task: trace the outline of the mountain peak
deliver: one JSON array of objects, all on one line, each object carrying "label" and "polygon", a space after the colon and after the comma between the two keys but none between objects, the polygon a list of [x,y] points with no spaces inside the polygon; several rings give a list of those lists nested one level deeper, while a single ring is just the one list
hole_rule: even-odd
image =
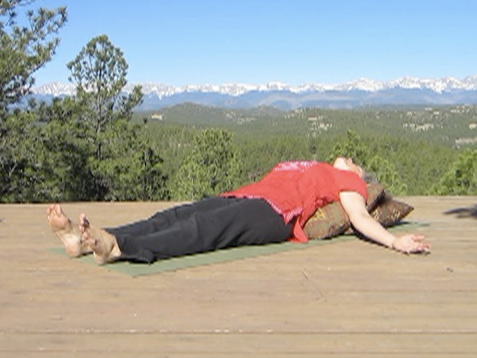
[{"label": "mountain peak", "polygon": [[[379,81],[363,77],[353,81],[337,84],[330,84],[312,83],[295,86],[276,81],[256,85],[250,84],[230,83],[226,83],[218,85],[208,84],[177,86],[172,86],[160,83],[154,83],[150,82],[141,84],[144,94],[154,93],[160,98],[186,92],[219,93],[234,96],[239,96],[252,91],[264,92],[275,91],[285,91],[295,93],[332,91],[347,91],[358,90],[368,92],[375,92],[388,89],[400,88],[405,89],[428,89],[438,93],[455,90],[477,90],[477,75],[472,75],[460,80],[453,77],[446,77],[435,79],[425,79],[408,76],[389,81]],[[35,94],[48,95],[70,95],[75,93],[75,85],[56,82],[52,82],[32,89]],[[136,84],[128,84],[125,88],[125,92],[129,93]]]},{"label": "mountain peak", "polygon": [[[187,101],[206,105],[230,107],[251,107],[263,105],[287,109],[307,106],[330,107],[352,107],[374,105],[422,104],[431,105],[443,105],[469,103],[477,103],[477,75],[472,75],[460,80],[452,77],[446,77],[435,79],[426,79],[408,76],[389,81],[380,81],[367,78],[360,78],[356,80],[339,84],[330,84],[312,83],[295,86],[277,81],[259,84],[226,83],[218,85],[210,84],[175,86],[152,82],[140,84],[145,97],[143,108],[154,109]],[[53,82],[33,89],[34,95],[55,97],[64,95],[68,96],[75,94],[75,85]],[[124,89],[126,93],[130,93],[136,84],[128,84]]]}]

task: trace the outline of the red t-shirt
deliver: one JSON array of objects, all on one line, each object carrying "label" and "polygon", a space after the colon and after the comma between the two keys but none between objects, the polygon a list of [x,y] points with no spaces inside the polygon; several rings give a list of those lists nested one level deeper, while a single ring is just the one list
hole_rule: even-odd
[{"label": "red t-shirt", "polygon": [[327,163],[311,161],[295,161],[279,163],[258,182],[221,194],[226,197],[253,198],[261,198],[265,200],[281,215],[286,224],[296,218],[293,229],[293,241],[305,242],[309,240],[303,230],[305,223],[315,212],[319,208],[331,202],[339,201],[339,194],[343,191],[353,191],[357,192],[367,199],[367,193],[366,184],[356,173],[338,169]]}]

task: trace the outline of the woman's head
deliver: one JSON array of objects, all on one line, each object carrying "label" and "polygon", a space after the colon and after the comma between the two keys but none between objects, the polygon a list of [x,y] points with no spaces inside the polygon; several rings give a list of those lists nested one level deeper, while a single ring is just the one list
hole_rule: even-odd
[{"label": "woman's head", "polygon": [[359,166],[355,164],[351,158],[339,157],[337,157],[334,162],[333,166],[338,169],[350,171],[356,173],[359,177],[363,179],[364,178],[366,173],[365,173],[364,169]]}]

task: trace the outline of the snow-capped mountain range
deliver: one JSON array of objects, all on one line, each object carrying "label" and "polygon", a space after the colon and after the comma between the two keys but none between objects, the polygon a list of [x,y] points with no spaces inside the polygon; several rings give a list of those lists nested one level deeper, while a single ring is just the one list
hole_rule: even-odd
[{"label": "snow-capped mountain range", "polygon": [[[278,82],[273,82],[258,85],[233,83],[217,85],[190,85],[178,87],[157,83],[145,83],[141,84],[144,95],[144,101],[140,109],[152,110],[185,102],[189,102],[220,107],[248,108],[266,105],[273,106],[283,109],[291,109],[301,107],[353,107],[379,105],[403,105],[407,104],[418,105],[436,105],[477,104],[477,75],[459,79],[448,77],[437,79],[424,79],[413,77],[405,77],[390,81],[377,81],[365,78],[361,78],[355,81],[332,85],[315,83],[293,86]],[[33,92],[35,96],[48,99],[52,97],[73,95],[75,91],[75,85],[55,82],[34,88]],[[125,87],[125,92],[129,92],[137,84],[130,84]]]}]

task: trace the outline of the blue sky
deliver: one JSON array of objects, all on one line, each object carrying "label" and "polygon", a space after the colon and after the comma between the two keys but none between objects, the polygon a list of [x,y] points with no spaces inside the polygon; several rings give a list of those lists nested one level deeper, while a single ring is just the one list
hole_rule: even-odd
[{"label": "blue sky", "polygon": [[477,1],[470,0],[164,0],[40,0],[34,5],[49,8],[68,7],[69,20],[60,33],[62,41],[53,60],[35,74],[37,85],[55,81],[68,82],[69,70],[65,67],[93,37],[106,33],[116,47],[121,48],[129,65],[128,78],[129,83],[156,82],[170,85],[235,83],[258,84],[277,81],[293,85],[309,83],[337,84],[364,77],[376,80],[390,80],[406,76],[429,78],[454,77],[460,79],[477,73]]}]

